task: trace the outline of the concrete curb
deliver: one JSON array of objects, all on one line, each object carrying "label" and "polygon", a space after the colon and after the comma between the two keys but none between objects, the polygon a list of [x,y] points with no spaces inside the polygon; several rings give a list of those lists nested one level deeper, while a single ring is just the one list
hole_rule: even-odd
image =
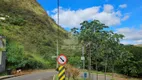
[{"label": "concrete curb", "polygon": [[13,75],[6,75],[8,76],[4,76],[0,77],[0,80],[7,79],[7,78],[16,77]]},{"label": "concrete curb", "polygon": [[13,75],[1,76],[0,79],[1,80],[9,78],[16,77],[24,75],[25,75],[27,74],[23,74],[19,75]]},{"label": "concrete curb", "polygon": [[53,77],[53,80],[55,80],[55,74]]}]

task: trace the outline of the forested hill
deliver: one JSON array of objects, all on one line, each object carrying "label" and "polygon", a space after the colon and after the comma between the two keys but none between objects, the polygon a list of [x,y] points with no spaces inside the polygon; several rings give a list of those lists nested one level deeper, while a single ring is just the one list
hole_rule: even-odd
[{"label": "forested hill", "polygon": [[[56,40],[58,36],[57,37],[58,26],[53,19],[50,18],[46,12],[36,1],[37,0],[0,0],[0,35],[2,35],[6,36],[7,42],[7,46],[8,60],[9,64],[15,65],[14,64],[9,62],[14,62],[13,59],[14,58],[14,60],[19,59],[17,56],[12,56],[13,58],[10,57],[10,55],[15,54],[13,55],[29,54],[35,57],[36,61],[39,61],[44,62],[44,60],[40,60],[45,58],[46,59],[51,58],[51,54],[52,55],[56,54]],[[61,43],[63,39],[67,37],[66,32],[63,28],[59,27],[59,39],[60,43]],[[39,55],[43,56],[40,58]],[[19,52],[17,52],[16,49],[17,49]],[[24,51],[20,51],[18,50],[23,50]],[[24,63],[24,65],[28,65],[26,64]],[[18,53],[20,52],[21,52],[21,54]],[[21,48],[19,49],[16,48]],[[22,65],[23,67],[23,64]],[[21,65],[20,66],[21,68]]]}]

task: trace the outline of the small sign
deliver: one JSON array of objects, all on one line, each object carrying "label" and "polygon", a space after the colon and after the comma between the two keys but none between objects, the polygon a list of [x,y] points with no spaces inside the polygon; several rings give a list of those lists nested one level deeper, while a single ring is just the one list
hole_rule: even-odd
[{"label": "small sign", "polygon": [[81,60],[85,60],[85,57],[83,56],[82,55]]},{"label": "small sign", "polygon": [[67,61],[67,59],[65,55],[62,54],[58,56],[57,60],[60,65],[65,65]]},{"label": "small sign", "polygon": [[87,74],[88,73],[84,72],[84,78],[87,78]]},{"label": "small sign", "polygon": [[52,58],[57,58],[57,56],[52,56]]}]

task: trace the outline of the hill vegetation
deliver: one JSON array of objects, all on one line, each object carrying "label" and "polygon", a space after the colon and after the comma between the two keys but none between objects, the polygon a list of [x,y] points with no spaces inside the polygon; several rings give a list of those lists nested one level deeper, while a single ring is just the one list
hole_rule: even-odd
[{"label": "hill vegetation", "polygon": [[67,37],[66,32],[66,31],[55,23],[53,19],[50,18],[47,14],[36,1],[37,0],[0,0],[0,35],[6,36],[7,44],[7,63],[8,67],[15,68],[19,67],[36,68],[54,67],[55,60],[53,60],[52,61],[51,56],[56,54],[56,39],[58,38],[57,34],[58,28],[59,30],[59,43],[61,43],[63,39]]}]

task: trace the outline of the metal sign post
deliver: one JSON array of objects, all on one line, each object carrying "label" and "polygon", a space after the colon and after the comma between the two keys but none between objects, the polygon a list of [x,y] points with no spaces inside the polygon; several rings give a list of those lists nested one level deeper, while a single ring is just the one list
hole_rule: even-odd
[{"label": "metal sign post", "polygon": [[58,75],[58,79],[61,80],[65,80],[65,67],[63,66],[59,66],[58,71],[59,71]]},{"label": "metal sign post", "polygon": [[58,72],[58,80],[65,80],[65,69],[64,65],[66,64],[67,60],[66,56],[62,54],[58,56],[57,60],[58,64],[62,65],[60,66],[59,66],[57,70],[58,70],[59,74]]}]

